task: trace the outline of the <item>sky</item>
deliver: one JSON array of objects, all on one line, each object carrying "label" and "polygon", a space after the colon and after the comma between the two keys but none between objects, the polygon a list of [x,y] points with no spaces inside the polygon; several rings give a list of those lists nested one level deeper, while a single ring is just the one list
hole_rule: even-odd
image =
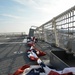
[{"label": "sky", "polygon": [[39,27],[40,26],[54,17],[60,14],[70,8],[74,6],[75,4],[75,0],[0,0],[0,33],[11,32],[26,32],[27,34],[29,33],[29,29],[31,26],[35,26]]}]

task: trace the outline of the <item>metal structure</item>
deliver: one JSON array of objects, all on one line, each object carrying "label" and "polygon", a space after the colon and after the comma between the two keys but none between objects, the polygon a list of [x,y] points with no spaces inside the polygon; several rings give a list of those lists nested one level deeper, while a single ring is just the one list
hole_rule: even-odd
[{"label": "metal structure", "polygon": [[75,51],[74,44],[75,39],[74,41],[75,37],[75,6],[67,10],[59,15],[55,17],[49,21],[43,24],[39,27],[37,27],[34,33],[34,35],[38,38],[43,40],[49,43],[54,43],[59,47],[67,49],[70,51],[72,50],[70,49],[74,49]]},{"label": "metal structure", "polygon": [[36,28],[36,26],[31,26],[31,28],[29,30],[29,37],[33,37],[34,36],[34,32]]}]

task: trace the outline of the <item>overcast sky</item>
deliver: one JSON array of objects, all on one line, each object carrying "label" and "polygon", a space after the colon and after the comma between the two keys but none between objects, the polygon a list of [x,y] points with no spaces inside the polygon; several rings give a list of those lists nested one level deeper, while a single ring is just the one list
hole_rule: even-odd
[{"label": "overcast sky", "polygon": [[29,28],[32,26],[39,26],[43,24],[51,19],[56,16],[60,14],[66,10],[74,6],[75,4],[75,0],[0,0],[0,33],[3,32],[24,32],[28,33],[29,32]]}]

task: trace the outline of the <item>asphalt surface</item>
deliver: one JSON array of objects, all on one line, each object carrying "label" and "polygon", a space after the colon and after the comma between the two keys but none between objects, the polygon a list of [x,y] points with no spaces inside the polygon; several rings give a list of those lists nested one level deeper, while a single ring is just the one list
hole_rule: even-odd
[{"label": "asphalt surface", "polygon": [[[21,36],[20,36],[18,37],[11,37],[3,38],[5,37],[1,38],[0,39],[0,75],[4,75],[13,74],[17,69],[26,64],[32,65],[36,65],[37,64],[36,60],[35,62],[30,60],[27,56],[26,51],[30,48],[28,47],[27,46],[25,42],[24,44],[23,40],[26,38]],[[36,46],[38,49],[43,51],[47,53],[47,52],[51,50],[49,48],[50,46],[46,43],[38,42],[36,45]],[[40,57],[43,62],[47,65],[50,65],[50,60],[49,55],[44,55],[46,56]]]},{"label": "asphalt surface", "polygon": [[[27,56],[26,51],[30,48],[28,47],[27,46],[25,42],[24,44],[23,40],[26,38],[23,36],[17,36],[19,37],[14,37],[4,38],[0,38],[0,75],[4,75],[13,74],[17,69],[26,64],[32,65],[36,65],[37,63],[33,61],[30,60]],[[41,57],[39,57],[46,65],[51,66],[50,61],[50,51],[53,50],[60,50],[60,48],[51,47],[51,45],[45,42],[38,41],[40,42],[36,43],[35,47],[36,45],[36,49],[37,48],[40,50],[44,51],[45,53],[46,51],[46,55]],[[66,60],[69,64],[70,60],[69,62]]]},{"label": "asphalt surface", "polygon": [[16,38],[12,37],[14,38],[6,39],[4,37],[4,41],[1,37],[2,40],[0,40],[0,44],[1,42],[0,47],[0,75],[6,75],[14,73],[17,69],[26,64],[36,64],[36,62],[34,62],[30,61],[28,57],[27,58],[26,50],[27,52],[27,47],[25,43],[23,43],[24,38],[22,37],[14,37]]}]

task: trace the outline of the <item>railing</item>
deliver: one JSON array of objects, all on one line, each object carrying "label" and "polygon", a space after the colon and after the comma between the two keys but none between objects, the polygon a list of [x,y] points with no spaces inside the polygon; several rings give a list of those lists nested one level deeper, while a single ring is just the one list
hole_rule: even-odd
[{"label": "railing", "polygon": [[[45,41],[51,43],[55,43],[59,48],[59,46],[63,48],[67,48],[66,49],[68,48],[69,50],[71,45],[70,44],[75,38],[75,6],[71,8],[66,11],[55,17],[49,21],[45,23],[39,27],[37,27],[34,33],[34,34],[37,38],[45,40]],[[69,47],[67,46],[70,45]]]},{"label": "railing", "polygon": [[24,32],[8,32],[6,33],[0,33],[0,37],[4,37],[11,36],[17,36],[26,35],[26,33]]}]

